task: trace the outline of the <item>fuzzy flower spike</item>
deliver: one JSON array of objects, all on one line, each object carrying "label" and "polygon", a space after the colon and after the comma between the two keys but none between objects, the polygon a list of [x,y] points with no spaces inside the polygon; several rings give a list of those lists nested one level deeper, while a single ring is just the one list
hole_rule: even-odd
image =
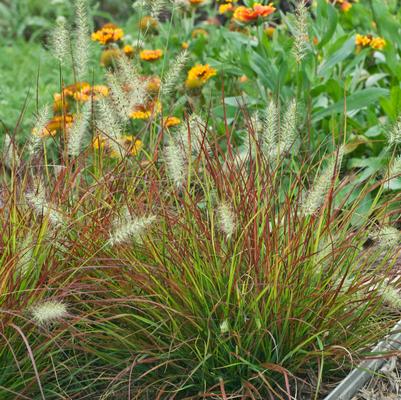
[{"label": "fuzzy flower spike", "polygon": [[32,307],[31,312],[33,320],[39,325],[46,325],[53,322],[60,320],[64,318],[68,315],[67,307],[63,302],[52,300],[51,300],[38,304]]}]

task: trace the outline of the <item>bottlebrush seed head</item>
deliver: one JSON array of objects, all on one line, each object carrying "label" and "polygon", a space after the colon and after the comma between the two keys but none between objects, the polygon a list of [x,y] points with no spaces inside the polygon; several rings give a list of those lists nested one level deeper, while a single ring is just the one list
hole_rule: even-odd
[{"label": "bottlebrush seed head", "polygon": [[384,226],[375,231],[370,233],[369,237],[376,242],[383,249],[389,249],[387,250],[396,249],[400,245],[401,239],[401,232],[397,229],[393,227],[389,226]]},{"label": "bottlebrush seed head", "polygon": [[35,322],[40,325],[46,325],[49,323],[65,318],[68,314],[67,310],[67,306],[63,303],[59,301],[47,301],[40,304],[33,306],[31,310],[32,317]]},{"label": "bottlebrush seed head", "polygon": [[401,299],[399,291],[397,289],[390,285],[386,285],[382,290],[381,288],[381,295],[385,303],[396,309],[401,309]]},{"label": "bottlebrush seed head", "polygon": [[165,161],[168,175],[174,184],[178,189],[181,188],[184,182],[186,173],[186,166],[185,155],[180,145],[179,145],[172,140],[170,140],[170,143],[166,146],[165,151]]},{"label": "bottlebrush seed head", "polygon": [[142,242],[142,238],[146,231],[154,221],[157,218],[154,216],[132,218],[125,215],[122,217],[117,219],[114,223],[114,230],[110,235],[109,242],[111,246],[119,244],[132,240],[135,242],[140,243]]},{"label": "bottlebrush seed head", "polygon": [[231,206],[224,202],[218,206],[218,207],[217,211],[219,223],[221,231],[225,233],[226,237],[229,238],[232,236],[236,229],[235,216]]},{"label": "bottlebrush seed head", "polygon": [[341,147],[338,152],[338,156],[336,156],[330,161],[328,165],[319,176],[315,180],[310,191],[309,191],[305,200],[302,206],[303,211],[305,215],[312,215],[316,213],[323,204],[328,193],[331,187],[334,175],[340,169],[343,155],[343,148]]}]

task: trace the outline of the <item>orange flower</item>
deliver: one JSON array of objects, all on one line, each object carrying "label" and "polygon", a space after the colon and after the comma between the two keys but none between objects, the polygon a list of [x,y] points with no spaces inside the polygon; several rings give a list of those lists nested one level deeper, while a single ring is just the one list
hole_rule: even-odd
[{"label": "orange flower", "polygon": [[140,52],[140,56],[141,60],[148,61],[154,61],[160,59],[163,55],[163,51],[159,49],[155,50],[144,50]]},{"label": "orange flower", "polygon": [[134,110],[130,115],[130,118],[133,119],[144,120],[148,120],[151,116],[160,112],[161,110],[161,103],[158,101],[152,101],[145,104],[136,106]]},{"label": "orange flower", "polygon": [[115,25],[111,23],[109,23],[105,25],[98,31],[92,33],[91,37],[93,41],[98,41],[100,44],[105,45],[112,42],[116,42],[122,39],[124,34],[123,30]]},{"label": "orange flower", "polygon": [[65,98],[63,98],[62,94],[58,93],[55,93],[53,97],[54,97],[53,109],[54,113],[66,113],[69,107],[69,103],[67,102]]},{"label": "orange flower", "polygon": [[76,84],[70,85],[65,88],[63,92],[65,97],[70,97],[76,101],[85,102],[91,99],[95,101],[100,99],[98,98],[107,97],[109,94],[109,90],[107,86],[101,85],[94,85],[92,88],[87,82],[79,82]]},{"label": "orange flower", "polygon": [[339,9],[343,12],[347,12],[352,8],[352,4],[349,1],[345,0],[331,0],[329,1],[339,7]]},{"label": "orange flower", "polygon": [[65,97],[71,97],[73,98],[75,94],[84,90],[90,89],[90,84],[86,82],[77,82],[77,83],[70,85],[66,86],[63,90],[63,93]]},{"label": "orange flower", "polygon": [[69,128],[73,122],[73,115],[68,114],[64,116],[57,116],[53,117],[47,125],[46,128],[49,131],[55,131],[62,130],[64,127]]},{"label": "orange flower", "polygon": [[197,28],[193,30],[191,34],[191,37],[195,39],[195,38],[202,37],[200,36],[206,37],[208,36],[208,32],[205,29],[201,28]]},{"label": "orange flower", "polygon": [[183,42],[181,45],[182,48],[184,49],[188,49],[189,47],[189,43],[187,42]]},{"label": "orange flower", "polygon": [[[109,95],[109,89],[107,86],[101,85],[95,85],[90,89],[86,89],[81,92],[81,101],[87,101],[91,99],[94,101],[96,101]],[[78,94],[75,94],[74,96],[78,101],[78,98],[76,98]]]},{"label": "orange flower", "polygon": [[151,16],[143,16],[139,22],[139,27],[141,31],[151,31],[153,32],[157,30],[158,25],[158,21],[154,18]]},{"label": "orange flower", "polygon": [[31,133],[35,136],[42,138],[50,136],[54,136],[58,133],[56,132],[63,130],[65,126],[66,130],[70,127],[73,122],[73,116],[69,114],[65,115],[57,116],[55,116],[49,121],[44,129],[40,132],[37,132],[34,128]]},{"label": "orange flower", "polygon": [[350,2],[346,1],[344,1],[340,6],[341,11],[343,12],[347,12],[352,8],[352,4]]},{"label": "orange flower", "polygon": [[164,126],[167,128],[176,126],[180,124],[181,122],[182,121],[178,118],[174,116],[170,116],[164,119]]},{"label": "orange flower", "polygon": [[254,10],[258,13],[260,17],[266,17],[273,13],[276,9],[273,5],[272,3],[266,6],[259,3],[255,3],[253,7]]},{"label": "orange flower", "polygon": [[203,3],[204,3],[205,0],[189,0],[189,2],[190,4],[195,6],[200,5]]},{"label": "orange flower", "polygon": [[192,89],[198,88],[204,85],[209,79],[217,74],[217,71],[209,66],[208,64],[204,65],[198,64],[189,70],[187,78],[186,83],[187,88]]},{"label": "orange flower", "polygon": [[255,3],[252,8],[248,8],[244,6],[240,6],[235,9],[233,17],[237,21],[246,23],[247,22],[251,22],[255,21],[260,17],[264,18],[268,16],[273,13],[277,9],[271,4],[266,6],[259,3]]},{"label": "orange flower", "polygon": [[269,26],[264,29],[265,34],[270,38],[272,38],[275,31],[275,28],[273,26]]}]

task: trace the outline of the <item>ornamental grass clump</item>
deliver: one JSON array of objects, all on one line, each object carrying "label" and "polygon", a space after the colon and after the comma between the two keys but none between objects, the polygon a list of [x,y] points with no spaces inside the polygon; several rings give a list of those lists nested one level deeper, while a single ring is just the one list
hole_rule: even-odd
[{"label": "ornamental grass clump", "polygon": [[[387,176],[379,170],[374,186],[340,174],[347,147],[338,146],[336,114],[332,113],[329,127],[333,129],[331,152],[313,151],[314,140],[304,140],[315,133],[313,85],[302,86],[303,76],[315,74],[308,64],[315,55],[309,40],[309,17],[305,1],[299,1],[297,19],[293,29],[293,53],[299,65],[298,90],[289,90],[287,74],[268,74],[268,79],[252,74],[256,53],[264,47],[274,70],[277,38],[263,39],[266,18],[276,11],[272,4],[235,5],[233,34],[219,42],[232,46],[243,30],[250,33],[248,69],[237,65],[232,76],[229,60],[243,58],[228,50],[198,55],[203,40],[212,43],[217,32],[212,26],[189,30],[163,44],[165,26],[156,20],[169,2],[142,1],[151,17],[141,14],[141,30],[156,35],[127,43],[131,35],[112,23],[92,33],[92,40],[101,45],[104,82],[95,82],[99,73],[87,74],[90,52],[86,0],[76,0],[75,22],[69,34],[64,20],[58,21],[52,42],[54,56],[62,65],[71,58],[74,79],[64,86],[64,68],[59,68],[60,91],[54,95],[53,117],[47,107],[39,109],[25,155],[13,134],[7,133],[1,166],[0,189],[0,366],[0,399],[24,398],[233,399],[263,399],[316,398],[325,392],[324,384],[341,379],[400,318],[400,282],[395,267],[401,242],[398,224],[400,193],[389,198],[389,181],[399,174],[396,155]],[[188,53],[179,51],[167,69],[170,45],[179,46],[182,40],[191,40]],[[388,141],[394,148],[400,141],[400,124],[395,124]],[[192,16],[203,0],[185,1]],[[232,105],[242,96],[253,112]],[[242,88],[255,84],[263,89],[249,96]],[[224,89],[207,98],[223,81]],[[280,57],[290,52],[290,39]],[[263,110],[262,99],[272,99]],[[300,112],[304,99],[311,103]],[[367,208],[364,198],[374,199]],[[277,21],[277,37],[283,33]],[[174,27],[174,8],[169,27]]]},{"label": "ornamental grass clump", "polygon": [[[353,363],[368,353],[372,343],[379,339],[400,316],[392,310],[383,308],[383,283],[396,258],[397,246],[388,252],[370,239],[376,223],[389,217],[384,207],[376,206],[369,210],[362,226],[354,226],[355,212],[362,198],[374,189],[362,185],[354,189],[361,194],[352,201],[342,195],[342,181],[338,182],[337,175],[342,156],[342,149],[327,156],[324,179],[318,173],[315,182],[308,183],[308,176],[316,174],[314,165],[300,156],[291,159],[299,166],[292,169],[288,155],[280,154],[273,167],[258,141],[255,146],[255,155],[238,164],[236,155],[240,150],[227,141],[227,151],[222,151],[217,137],[204,130],[199,153],[187,158],[175,140],[166,141],[162,162],[148,164],[135,170],[135,182],[125,199],[131,210],[152,210],[156,221],[139,244],[134,240],[125,241],[111,253],[121,267],[102,283],[108,308],[98,311],[103,339],[89,338],[91,351],[103,347],[98,357],[115,366],[124,365],[115,374],[119,394],[139,399],[150,397],[200,398],[211,395],[228,398],[289,398],[301,390],[312,398],[328,379],[339,379]],[[305,193],[313,194],[320,187],[319,201],[306,208]],[[396,288],[401,285],[395,280],[391,286]]]}]

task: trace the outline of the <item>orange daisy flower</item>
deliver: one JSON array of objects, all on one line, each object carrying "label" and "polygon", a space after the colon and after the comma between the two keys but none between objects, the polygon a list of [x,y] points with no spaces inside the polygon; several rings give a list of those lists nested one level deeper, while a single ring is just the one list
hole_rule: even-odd
[{"label": "orange daisy flower", "polygon": [[275,12],[276,8],[274,7],[272,3],[266,6],[259,3],[255,3],[252,8],[248,8],[244,6],[240,6],[235,9],[233,16],[234,20],[245,23],[250,22],[256,21],[260,18],[264,18]]},{"label": "orange daisy flower", "polygon": [[100,44],[105,45],[109,43],[116,42],[122,39],[124,35],[124,33],[122,29],[111,23],[109,23],[105,25],[98,31],[92,33],[91,37],[93,41],[98,41]]},{"label": "orange daisy flower", "polygon": [[140,52],[140,56],[141,60],[148,61],[155,61],[159,59],[163,56],[163,51],[159,49],[155,49],[157,50],[144,50]]}]

